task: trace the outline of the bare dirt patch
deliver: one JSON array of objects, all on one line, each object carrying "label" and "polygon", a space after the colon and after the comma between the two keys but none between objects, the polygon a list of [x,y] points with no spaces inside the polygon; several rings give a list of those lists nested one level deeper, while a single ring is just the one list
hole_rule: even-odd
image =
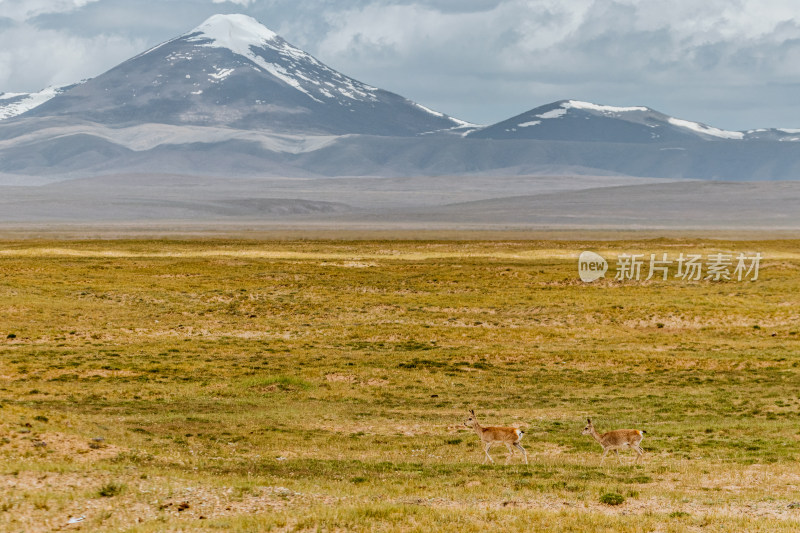
[{"label": "bare dirt patch", "polygon": [[73,435],[57,432],[44,431],[44,432],[33,431],[21,433],[24,429],[6,433],[6,438],[9,442],[2,448],[4,452],[21,456],[28,456],[32,454],[51,460],[85,463],[89,463],[114,458],[128,450],[125,448],[106,443],[101,437],[96,440],[83,438]]}]

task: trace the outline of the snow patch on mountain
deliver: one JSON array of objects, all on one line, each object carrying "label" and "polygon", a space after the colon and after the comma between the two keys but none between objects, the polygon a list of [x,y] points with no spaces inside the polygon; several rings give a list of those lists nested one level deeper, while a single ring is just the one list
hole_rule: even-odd
[{"label": "snow patch on mountain", "polygon": [[445,117],[444,113],[437,112],[420,104],[414,102],[414,105],[419,108],[428,113],[438,117]]},{"label": "snow patch on mountain", "polygon": [[480,127],[479,125],[453,117],[451,117],[443,113],[436,111],[418,103],[409,100],[409,102],[418,108],[432,115],[437,117],[446,119],[456,124],[456,125],[451,128],[447,128],[450,130],[460,130],[464,128],[475,128]]},{"label": "snow patch on mountain", "polygon": [[467,128],[471,128],[475,129],[481,127],[481,125],[460,119],[453,117],[445,115],[446,118],[456,124],[456,126],[450,129],[457,130]]},{"label": "snow patch on mountain", "polygon": [[688,129],[703,134],[725,139],[739,140],[744,139],[745,134],[742,132],[737,132],[724,130],[698,123],[680,119],[669,117],[668,122],[672,125]]},{"label": "snow patch on mountain", "polygon": [[536,116],[537,118],[546,119],[550,119],[559,118],[565,115],[567,111],[567,109],[563,107],[551,110],[544,113],[538,114]]},{"label": "snow patch on mountain", "polygon": [[204,37],[214,42],[213,46],[224,47],[243,55],[249,53],[251,46],[262,46],[276,39],[278,35],[261,24],[254,18],[240,14],[224,15],[218,14],[212,16],[200,25],[190,32],[190,34],[199,33]]},{"label": "snow patch on mountain", "polygon": [[649,108],[640,106],[626,107],[619,107],[604,105],[592,104],[594,103],[570,100],[569,101],[562,103],[562,108],[571,109],[569,108],[595,111],[603,113],[617,113],[634,112],[639,111],[644,112],[649,111]]},{"label": "snow patch on mountain", "polygon": [[213,82],[220,82],[224,80],[228,77],[234,72],[234,68],[223,68],[216,70],[218,71],[209,74],[209,78],[211,78]]},{"label": "snow patch on mountain", "polygon": [[36,93],[0,93],[0,120],[7,119],[19,115],[40,105],[64,91],[63,87],[52,86]]}]

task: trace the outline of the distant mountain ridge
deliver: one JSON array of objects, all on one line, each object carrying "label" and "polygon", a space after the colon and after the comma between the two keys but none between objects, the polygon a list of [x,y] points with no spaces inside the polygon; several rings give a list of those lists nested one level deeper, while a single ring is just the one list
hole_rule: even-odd
[{"label": "distant mountain ridge", "polygon": [[573,100],[563,100],[541,106],[506,120],[470,132],[468,136],[476,138],[549,140],[596,142],[661,143],[699,140],[711,141],[728,140],[800,141],[800,130],[780,129],[762,129],[742,131],[723,130],[701,123],[672,117],[645,106],[617,107]]},{"label": "distant mountain ridge", "polygon": [[695,140],[739,140],[745,138],[743,133],[722,130],[694,122],[674,118],[644,106],[622,107],[601,105],[573,100],[563,100],[539,107],[493,125],[471,132],[470,136],[480,138],[509,139],[529,139],[597,142],[619,142],[650,143]]}]

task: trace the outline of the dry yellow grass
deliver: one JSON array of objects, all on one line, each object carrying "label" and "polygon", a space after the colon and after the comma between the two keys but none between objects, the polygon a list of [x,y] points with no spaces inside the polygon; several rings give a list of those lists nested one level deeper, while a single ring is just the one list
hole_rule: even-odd
[{"label": "dry yellow grass", "polygon": [[[800,482],[798,456],[800,289],[798,241],[657,240],[599,241],[9,241],[0,245],[0,531],[454,531],[482,531],[488,528],[553,531],[792,531],[800,527]],[[765,257],[759,282],[601,282],[588,286],[577,281],[576,258],[586,248],[614,257],[622,252],[761,251]],[[461,424],[473,407],[484,424],[523,426],[531,465],[510,464],[484,465],[477,437]],[[599,464],[601,449],[579,433],[588,415],[602,428],[637,427],[647,430],[645,461],[637,465]],[[600,503],[602,494],[618,493],[625,501],[617,506]]]}]

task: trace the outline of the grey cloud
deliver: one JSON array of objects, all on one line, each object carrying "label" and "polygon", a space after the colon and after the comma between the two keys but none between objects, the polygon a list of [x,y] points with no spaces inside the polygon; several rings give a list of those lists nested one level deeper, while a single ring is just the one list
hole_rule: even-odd
[{"label": "grey cloud", "polygon": [[423,5],[445,13],[469,13],[490,11],[503,3],[503,0],[433,0],[421,1],[410,0],[403,2],[396,2],[399,4],[414,4]]},{"label": "grey cloud", "polygon": [[195,0],[176,0],[169,2],[154,0],[139,0],[134,3],[124,0],[105,0],[90,4],[79,10],[66,13],[50,13],[37,16],[29,21],[32,25],[47,29],[67,30],[78,35],[125,34],[147,39],[154,44],[170,38],[189,30],[213,14],[222,11],[221,6]]}]

